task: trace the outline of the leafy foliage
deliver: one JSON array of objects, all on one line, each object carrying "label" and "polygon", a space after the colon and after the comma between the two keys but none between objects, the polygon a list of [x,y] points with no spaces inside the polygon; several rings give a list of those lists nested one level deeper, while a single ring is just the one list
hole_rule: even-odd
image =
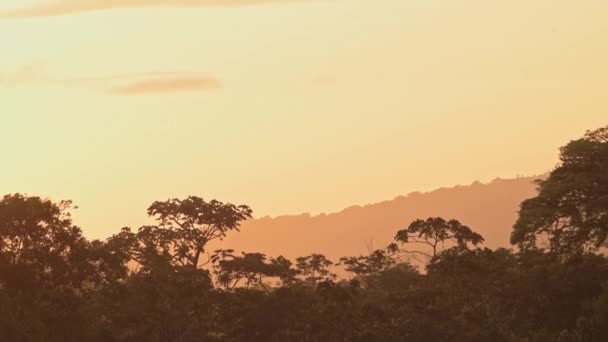
[{"label": "leafy foliage", "polygon": [[397,262],[392,256],[391,249],[387,250],[375,250],[366,256],[350,257],[343,257],[340,259],[340,263],[345,266],[345,270],[359,277],[364,277],[373,275],[387,270],[394,266]]},{"label": "leafy foliage", "polygon": [[[595,250],[608,246],[608,126],[588,133],[583,138],[571,142],[561,149],[559,166],[551,172],[548,178],[539,182],[539,195],[523,202],[521,206],[520,215],[511,237],[511,242],[524,249],[545,248],[560,254],[569,254]],[[541,244],[543,239],[547,240],[545,245]]]},{"label": "leafy foliage", "polygon": [[218,281],[225,289],[232,290],[243,280],[247,289],[253,284],[256,284],[269,293],[270,291],[264,282],[264,278],[279,278],[285,283],[292,282],[295,277],[296,271],[291,267],[292,265],[290,261],[281,256],[276,259],[272,259],[267,263],[265,254],[259,253],[243,253],[242,256],[226,258],[218,262],[217,272],[218,276]]},{"label": "leafy foliage", "polygon": [[333,278],[336,276],[328,268],[334,264],[331,260],[327,259],[323,254],[313,254],[303,257],[298,257],[296,260],[296,266],[298,273],[304,277],[304,280],[310,282],[314,287],[320,281],[325,280],[329,278]]},{"label": "leafy foliage", "polygon": [[[402,244],[414,245],[414,249],[400,249],[395,245],[389,246],[389,250],[399,251],[410,254],[420,255],[426,258],[428,263],[437,257],[441,252],[450,247],[455,246],[461,249],[468,249],[469,245],[476,246],[484,242],[483,237],[458,221],[454,219],[447,221],[439,217],[432,217],[425,220],[417,220],[413,222],[405,229],[398,231],[394,240]],[[423,248],[421,251],[420,246]]]},{"label": "leafy foliage", "polygon": [[244,205],[237,206],[232,204],[227,204],[214,200],[207,202],[201,198],[192,196],[183,200],[173,199],[162,202],[155,202],[148,208],[148,214],[156,219],[159,225],[143,226],[135,234],[128,228],[124,228],[121,233],[114,237],[115,241],[119,240],[130,247],[130,255],[146,272],[156,268],[165,268],[186,267],[196,269],[203,267],[213,261],[212,256],[207,254],[207,259],[203,260],[206,245],[212,240],[223,239],[229,231],[238,231],[240,222],[251,217],[252,210]]}]

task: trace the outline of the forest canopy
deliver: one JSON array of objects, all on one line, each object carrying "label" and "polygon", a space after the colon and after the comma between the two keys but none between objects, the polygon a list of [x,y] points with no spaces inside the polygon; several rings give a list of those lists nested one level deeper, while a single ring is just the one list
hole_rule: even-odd
[{"label": "forest canopy", "polygon": [[210,251],[209,243],[239,232],[240,224],[253,216],[251,207],[194,197],[153,202],[147,212],[155,223],[134,229],[127,227],[105,240],[88,240],[70,218],[73,203],[20,194],[5,195],[0,202],[0,341],[418,341],[578,341],[608,341],[608,259],[601,253],[608,245],[608,126],[592,131],[560,148],[560,162],[547,178],[538,182],[538,195],[523,202],[511,235],[512,248],[487,249],[483,246],[484,238],[472,228],[454,219],[437,217],[423,218],[395,228],[395,242],[365,255],[346,256],[332,261],[320,252],[290,260],[282,255],[270,256],[260,251],[236,251],[227,246]]}]

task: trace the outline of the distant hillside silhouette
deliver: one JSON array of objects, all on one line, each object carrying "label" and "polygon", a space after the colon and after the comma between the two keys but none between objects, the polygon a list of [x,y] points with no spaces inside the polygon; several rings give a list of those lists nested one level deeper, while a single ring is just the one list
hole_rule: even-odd
[{"label": "distant hillside silhouette", "polygon": [[336,213],[313,216],[309,214],[280,216],[275,218],[265,217],[247,221],[243,225],[240,233],[232,234],[221,245],[243,251],[260,251],[272,256],[282,255],[291,258],[317,252],[323,253],[335,261],[341,256],[365,254],[369,243],[373,242],[373,248],[382,248],[391,242],[397,230],[405,227],[415,219],[433,216],[440,216],[447,219],[455,218],[483,235],[486,239],[485,247],[509,247],[509,236],[517,216],[519,205],[522,201],[535,195],[537,186],[532,182],[541,176],[512,179],[497,179],[487,184],[476,182],[470,185],[439,189],[425,193],[413,193],[387,201],[363,206],[353,206]]}]

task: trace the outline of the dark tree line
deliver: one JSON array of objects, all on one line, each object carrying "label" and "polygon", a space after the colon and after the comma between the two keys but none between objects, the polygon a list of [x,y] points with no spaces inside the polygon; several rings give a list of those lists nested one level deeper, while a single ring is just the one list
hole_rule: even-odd
[{"label": "dark tree line", "polygon": [[[194,197],[152,203],[147,212],[157,223],[134,230],[125,228],[105,241],[86,239],[70,217],[71,201],[58,202],[19,194],[6,195],[0,202],[0,341],[383,341],[608,341],[608,259],[600,253],[608,246],[608,127],[589,132],[561,149],[559,165],[539,185],[539,195],[524,202],[510,239],[516,248],[491,250],[483,247],[483,237],[459,222],[436,217],[416,221],[396,232],[395,243],[362,256],[345,256],[335,263],[320,253],[300,257],[293,261],[282,256],[270,257],[258,252],[237,252],[230,249],[208,250],[209,242],[239,231],[239,224],[253,215],[250,207]],[[341,279],[334,274],[340,267],[351,276]]]}]

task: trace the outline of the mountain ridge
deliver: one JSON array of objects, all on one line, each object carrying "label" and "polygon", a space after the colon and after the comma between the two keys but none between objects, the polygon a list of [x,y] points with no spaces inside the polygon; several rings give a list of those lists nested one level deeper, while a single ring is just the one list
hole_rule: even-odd
[{"label": "mountain ridge", "polygon": [[407,226],[413,219],[440,216],[446,219],[456,219],[482,234],[486,239],[485,246],[492,248],[509,247],[509,237],[512,226],[517,218],[517,212],[522,201],[535,195],[537,186],[533,181],[544,178],[544,175],[506,179],[497,178],[487,183],[476,181],[468,185],[458,185],[451,187],[444,187],[425,192],[412,192],[392,199],[364,205],[353,205],[336,212],[313,215],[309,213],[282,215],[274,217],[266,216],[246,221],[241,227],[241,233],[231,235],[221,244],[234,249],[251,252],[258,251],[271,256],[283,255],[292,258],[312,253],[322,253],[336,261],[340,256],[366,254],[369,247],[380,248],[391,242],[396,231]]}]

